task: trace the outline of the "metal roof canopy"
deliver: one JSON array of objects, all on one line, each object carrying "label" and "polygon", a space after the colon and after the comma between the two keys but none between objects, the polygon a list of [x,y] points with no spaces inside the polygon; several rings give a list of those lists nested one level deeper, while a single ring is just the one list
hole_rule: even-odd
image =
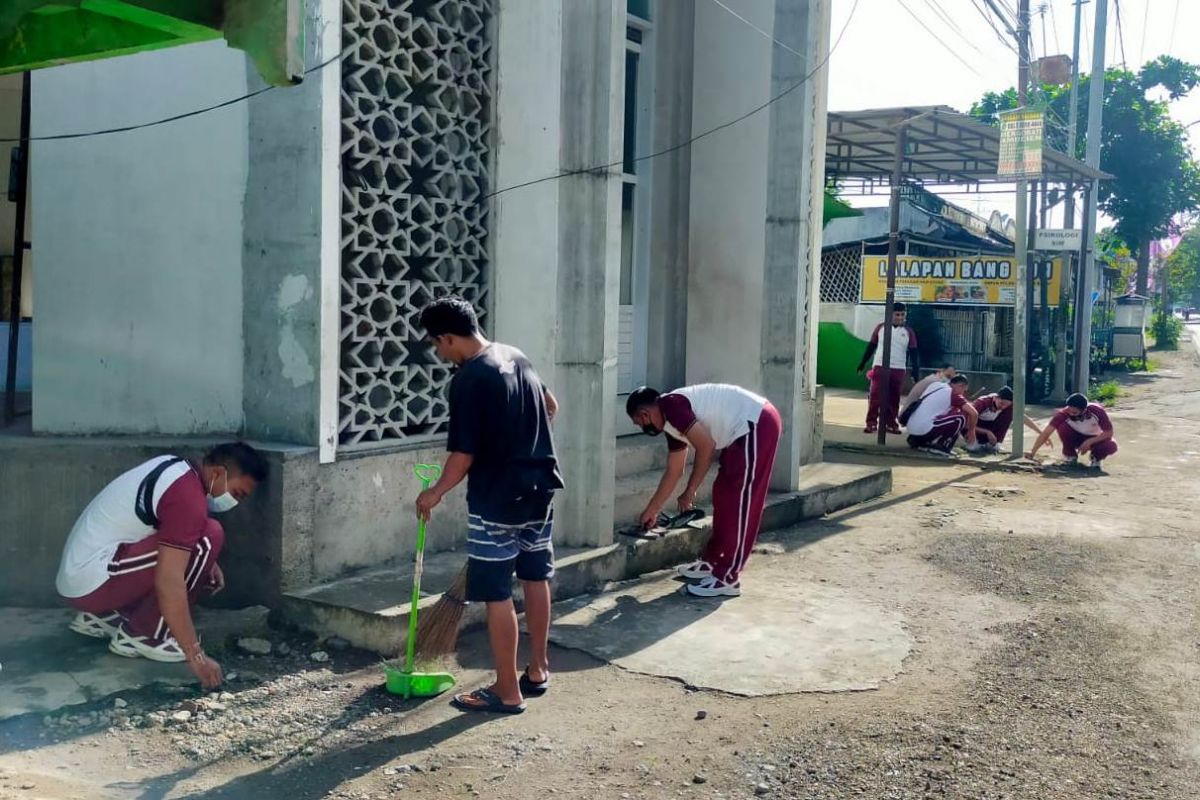
[{"label": "metal roof canopy", "polygon": [[[869,183],[889,183],[892,176],[897,136],[902,126],[907,130],[902,169],[905,179],[924,183],[943,184],[1011,183],[1011,179],[997,177],[1000,142],[1000,130],[946,106],[915,106],[845,112],[829,112],[827,122],[826,174],[834,178],[857,178]],[[1043,147],[1043,174],[1040,180],[1050,183],[1079,184],[1108,179],[1110,175],[1048,147]]]}]

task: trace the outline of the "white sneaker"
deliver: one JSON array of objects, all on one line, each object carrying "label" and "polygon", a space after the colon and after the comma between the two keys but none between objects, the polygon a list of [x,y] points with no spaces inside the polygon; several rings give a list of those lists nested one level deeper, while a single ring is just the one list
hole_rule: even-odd
[{"label": "white sneaker", "polygon": [[1069,457],[1064,457],[1062,464],[1065,466],[1077,466],[1079,462],[1078,456],[1071,456]]},{"label": "white sneaker", "polygon": [[85,612],[81,612],[75,616],[68,626],[71,631],[93,638],[102,639],[111,639],[117,632],[119,627],[123,620],[120,614],[114,611],[107,615],[102,616]]},{"label": "white sneaker", "polygon": [[736,597],[741,595],[740,582],[728,583],[721,581],[712,575],[694,584],[688,584],[686,588],[687,593],[699,597],[716,597],[723,596]]},{"label": "white sneaker", "polygon": [[169,663],[177,663],[186,661],[186,656],[176,640],[169,636],[164,640],[157,642],[149,637],[137,637],[128,633],[122,625],[115,633],[109,645],[110,651],[118,655],[130,658],[141,657],[160,662]]},{"label": "white sneaker", "polygon": [[711,577],[713,573],[712,565],[701,559],[686,565],[683,565],[677,568],[677,574],[682,577],[689,580],[702,580]]}]

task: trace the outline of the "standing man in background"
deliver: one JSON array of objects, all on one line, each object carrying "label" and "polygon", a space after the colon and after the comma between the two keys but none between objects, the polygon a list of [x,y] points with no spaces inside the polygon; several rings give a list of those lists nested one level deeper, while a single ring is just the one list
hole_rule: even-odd
[{"label": "standing man in background", "polygon": [[[883,322],[876,326],[858,367],[858,373],[862,373],[873,356],[873,367],[867,374],[870,384],[866,422],[864,433],[875,433],[878,429],[880,413],[888,433],[897,434],[901,432],[897,418],[907,365],[910,361],[914,383],[919,381],[920,363],[916,333],[906,323],[906,306],[898,301],[893,307],[891,342],[891,353],[883,354],[880,347]],[[888,406],[881,409],[883,388],[888,385]]]}]

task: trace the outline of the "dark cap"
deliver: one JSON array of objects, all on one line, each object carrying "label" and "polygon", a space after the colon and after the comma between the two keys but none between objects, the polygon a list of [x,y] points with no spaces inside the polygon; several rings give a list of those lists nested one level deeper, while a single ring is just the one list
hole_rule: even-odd
[{"label": "dark cap", "polygon": [[1066,406],[1081,410],[1085,410],[1088,405],[1088,399],[1085,395],[1078,393],[1073,393],[1066,399]]}]

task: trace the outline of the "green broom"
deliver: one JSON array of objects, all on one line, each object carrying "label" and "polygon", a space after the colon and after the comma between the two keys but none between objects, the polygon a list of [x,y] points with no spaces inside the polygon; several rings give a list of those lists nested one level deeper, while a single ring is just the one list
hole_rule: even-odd
[{"label": "green broom", "polygon": [[[398,669],[385,663],[387,691],[405,698],[436,696],[455,686],[455,678],[449,672],[414,672],[414,661],[417,639],[418,611],[426,534],[426,522],[422,517],[419,521],[415,559],[412,596],[404,668]],[[425,491],[441,474],[441,468],[435,465],[416,465],[414,470]]]}]

